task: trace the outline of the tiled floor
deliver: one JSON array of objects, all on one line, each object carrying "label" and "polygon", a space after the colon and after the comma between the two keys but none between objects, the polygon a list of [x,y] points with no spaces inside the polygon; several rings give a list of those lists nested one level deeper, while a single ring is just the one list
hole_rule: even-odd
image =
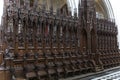
[{"label": "tiled floor", "polygon": [[110,73],[106,75],[98,77],[91,79],[92,80],[120,80],[120,71],[115,72],[111,73]]}]

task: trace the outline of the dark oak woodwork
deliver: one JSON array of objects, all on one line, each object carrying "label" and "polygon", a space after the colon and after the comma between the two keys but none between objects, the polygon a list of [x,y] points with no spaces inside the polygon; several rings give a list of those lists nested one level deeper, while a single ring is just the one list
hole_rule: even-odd
[{"label": "dark oak woodwork", "polygon": [[117,32],[117,27],[115,26],[115,22],[113,22],[107,19],[97,18],[96,19],[95,1],[93,0],[81,0],[81,5],[79,4],[78,12],[79,12],[78,18],[75,12],[74,17],[70,14],[66,7],[59,10],[59,7],[56,14],[53,11],[53,7],[50,8],[50,11],[47,11],[45,5],[42,5],[42,8],[38,10],[34,7],[37,6],[32,3],[33,0],[31,0],[30,5],[31,9],[27,9],[23,7],[24,0],[21,0],[20,4],[22,5],[19,9],[15,4],[17,3],[11,3],[6,9],[6,14],[4,14],[5,17],[4,22],[6,22],[3,27],[1,36],[3,36],[2,41],[3,45],[3,49],[1,49],[4,53],[4,67],[10,71],[11,73],[11,78],[16,77],[14,78],[21,77],[21,76],[27,79],[31,79],[35,77],[39,80],[44,79],[56,80],[63,77],[67,77],[72,76],[77,74],[86,73],[97,71],[114,67],[120,65],[120,55],[118,47],[117,38],[118,30]]}]

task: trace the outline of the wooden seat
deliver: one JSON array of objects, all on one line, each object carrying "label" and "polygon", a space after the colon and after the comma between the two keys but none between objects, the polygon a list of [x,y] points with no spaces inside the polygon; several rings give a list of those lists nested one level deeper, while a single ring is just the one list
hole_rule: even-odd
[{"label": "wooden seat", "polygon": [[38,63],[36,63],[37,72],[38,76],[42,77],[43,76],[47,76],[47,68],[45,62],[45,60],[39,60]]},{"label": "wooden seat", "polygon": [[26,72],[26,77],[29,78],[36,77],[36,73],[34,72],[28,72],[27,74]]},{"label": "wooden seat", "polygon": [[28,64],[24,66],[25,74],[25,76],[26,78],[37,77],[37,76],[34,70],[35,68],[36,67],[32,64]]},{"label": "wooden seat", "polygon": [[56,72],[55,68],[56,70],[54,62],[49,60],[47,63],[48,71],[48,73],[49,75],[56,74]]},{"label": "wooden seat", "polygon": [[46,76],[47,75],[46,68],[45,64],[39,64],[38,66],[37,64],[38,70],[38,75],[41,76]]},{"label": "wooden seat", "polygon": [[70,59],[64,59],[63,64],[64,62],[64,67],[66,75],[66,76],[71,75],[73,75],[73,71],[74,72],[71,64],[69,60]]},{"label": "wooden seat", "polygon": [[87,70],[87,68],[86,63],[82,60],[78,60],[79,66],[79,67],[82,73],[83,72]]},{"label": "wooden seat", "polygon": [[63,59],[57,58],[55,62],[56,66],[56,69],[58,77],[63,77],[65,73],[64,68],[64,66],[62,60]]},{"label": "wooden seat", "polygon": [[75,60],[71,60],[71,61],[73,68],[74,72],[77,73],[75,72],[80,72],[80,68],[78,62]]},{"label": "wooden seat", "polygon": [[52,59],[46,59],[47,71],[49,80],[50,79],[57,79],[57,73],[56,66],[54,61],[56,60]]},{"label": "wooden seat", "polygon": [[87,68],[90,72],[91,71],[95,68],[94,67],[93,63],[89,60],[86,61],[87,65],[86,63],[87,67]]}]

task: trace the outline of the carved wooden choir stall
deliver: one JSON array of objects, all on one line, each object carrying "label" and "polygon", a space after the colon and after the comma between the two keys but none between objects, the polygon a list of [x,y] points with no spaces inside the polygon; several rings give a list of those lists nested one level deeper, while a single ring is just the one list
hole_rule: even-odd
[{"label": "carved wooden choir stall", "polygon": [[28,80],[40,80],[44,79],[51,80],[56,80],[61,78],[93,72],[118,66],[120,65],[120,54],[118,50],[117,40],[117,36],[118,32],[116,27],[115,22],[111,21],[112,20],[96,18],[95,1],[96,0],[81,0],[78,7],[78,17],[77,15],[77,11],[74,12],[74,16],[73,17],[70,11],[69,12],[67,6],[65,6],[61,9],[59,6],[56,11],[55,11],[53,6],[51,5],[49,10],[48,11],[45,4],[38,8],[37,5],[30,3],[30,9],[28,9],[26,5],[21,6],[17,6],[15,0],[11,0],[11,4],[10,5],[6,7],[6,13],[3,15],[5,16],[4,21],[4,25],[1,30],[2,42],[3,43],[2,48],[4,67],[7,71],[9,71],[10,80],[13,80],[17,78],[22,78]]}]

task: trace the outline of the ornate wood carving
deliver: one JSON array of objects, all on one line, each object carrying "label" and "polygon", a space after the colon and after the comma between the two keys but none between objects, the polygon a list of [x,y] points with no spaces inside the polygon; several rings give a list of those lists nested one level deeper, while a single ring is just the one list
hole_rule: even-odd
[{"label": "ornate wood carving", "polygon": [[[25,8],[27,6],[21,5],[27,0],[22,0],[22,2],[20,2],[21,6],[18,6],[14,4],[16,3],[9,4],[11,5],[6,8],[6,13],[4,22],[6,22],[6,24],[2,30],[4,33],[3,42],[5,47],[4,52],[4,57],[5,65],[4,63],[5,68],[9,68],[9,69],[11,73],[11,78],[14,76],[16,79],[16,75],[20,75],[20,74],[16,72],[18,68],[20,69],[21,73],[24,73],[26,78],[28,79],[32,77],[36,77],[39,80],[42,78],[54,79],[55,80],[61,77],[66,77],[70,75],[82,73],[86,72],[97,71],[108,68],[112,67],[117,66],[120,64],[120,55],[117,44],[117,36],[118,32],[114,22],[110,21],[106,19],[102,19],[96,18],[96,12],[94,4],[94,0],[81,0],[81,6],[79,3],[79,13],[78,18],[75,11],[74,18],[70,13],[69,15],[66,6],[61,13],[59,8],[56,10],[59,12],[54,12],[53,7],[51,6],[49,11],[46,10],[46,6],[45,4],[39,9],[34,8],[39,5],[34,6],[34,4],[30,2],[29,7],[29,9]],[[114,58],[115,60],[112,59]]]}]

